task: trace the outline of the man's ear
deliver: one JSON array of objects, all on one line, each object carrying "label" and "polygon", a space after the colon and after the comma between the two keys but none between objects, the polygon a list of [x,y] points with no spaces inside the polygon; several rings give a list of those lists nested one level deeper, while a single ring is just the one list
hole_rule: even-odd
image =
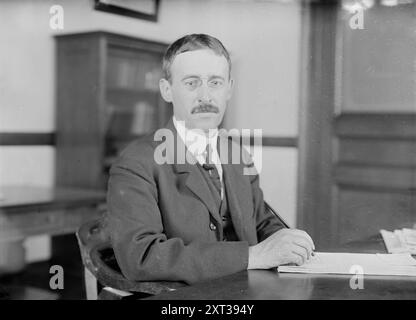
[{"label": "man's ear", "polygon": [[167,80],[163,78],[163,79],[160,80],[159,83],[160,92],[163,98],[166,102],[171,103],[172,101],[171,85],[168,80]]},{"label": "man's ear", "polygon": [[229,81],[229,86],[228,90],[227,99],[228,100],[230,99],[233,93],[234,87],[234,79],[231,78]]}]

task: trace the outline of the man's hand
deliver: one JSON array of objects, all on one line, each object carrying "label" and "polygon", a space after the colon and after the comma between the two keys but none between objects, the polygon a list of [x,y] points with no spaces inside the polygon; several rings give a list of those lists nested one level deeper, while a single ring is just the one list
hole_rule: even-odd
[{"label": "man's hand", "polygon": [[281,229],[273,234],[269,237],[256,245],[249,247],[249,254],[248,269],[267,269],[290,263],[301,265],[310,259],[315,248],[313,241],[309,235],[304,231],[296,229]]}]

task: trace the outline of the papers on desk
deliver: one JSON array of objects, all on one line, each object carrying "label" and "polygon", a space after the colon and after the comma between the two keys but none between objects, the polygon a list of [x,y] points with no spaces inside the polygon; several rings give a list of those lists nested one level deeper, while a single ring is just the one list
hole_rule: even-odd
[{"label": "papers on desk", "polygon": [[293,273],[329,274],[355,274],[361,272],[366,275],[411,276],[416,276],[416,261],[409,253],[393,254],[375,254],[353,253],[331,253],[315,252],[315,255],[306,263],[300,266],[291,266],[287,265],[278,267],[278,272]]},{"label": "papers on desk", "polygon": [[388,252],[391,253],[405,253],[416,254],[416,229],[402,228],[404,229],[398,229],[393,232],[388,231],[384,230],[379,230],[382,236]]}]

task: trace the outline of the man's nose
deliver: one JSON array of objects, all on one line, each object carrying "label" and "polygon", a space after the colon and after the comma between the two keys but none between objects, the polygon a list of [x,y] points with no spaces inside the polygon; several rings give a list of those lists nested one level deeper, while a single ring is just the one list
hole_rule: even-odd
[{"label": "man's nose", "polygon": [[200,87],[198,89],[198,101],[201,102],[210,102],[211,100],[209,87],[204,83],[202,83]]}]

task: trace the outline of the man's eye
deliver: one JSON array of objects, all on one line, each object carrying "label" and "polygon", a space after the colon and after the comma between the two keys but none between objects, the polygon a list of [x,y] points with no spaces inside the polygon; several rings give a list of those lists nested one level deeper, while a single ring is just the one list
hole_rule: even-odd
[{"label": "man's eye", "polygon": [[210,82],[210,86],[213,87],[218,87],[222,85],[223,83],[222,81],[218,80],[211,80]]},{"label": "man's eye", "polygon": [[187,87],[194,88],[198,85],[198,81],[196,80],[188,80],[190,81],[186,81],[185,84]]}]

